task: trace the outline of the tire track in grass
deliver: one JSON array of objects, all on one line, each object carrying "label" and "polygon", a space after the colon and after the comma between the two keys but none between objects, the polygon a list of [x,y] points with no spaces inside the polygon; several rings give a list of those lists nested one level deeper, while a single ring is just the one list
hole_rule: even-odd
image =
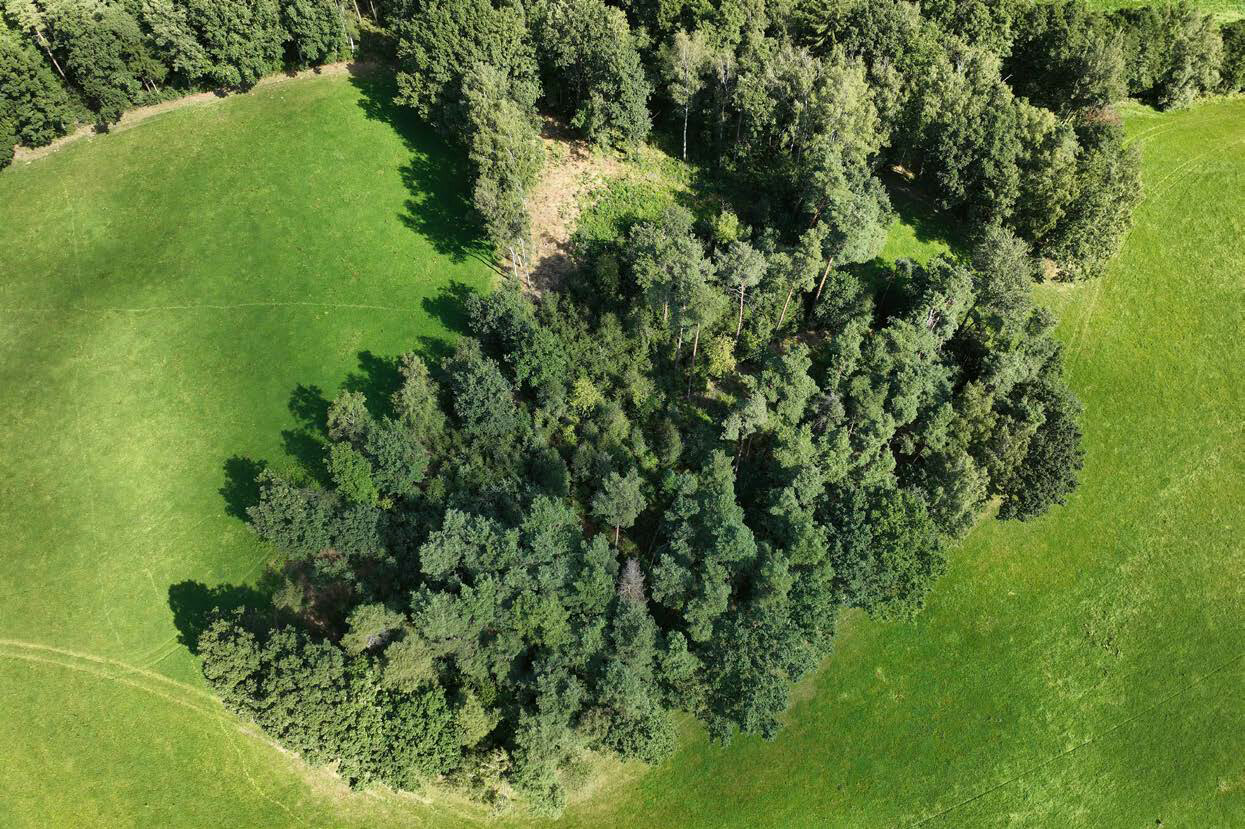
[{"label": "tire track in grass", "polygon": [[[155,671],[112,658],[54,646],[21,640],[7,639],[0,638],[0,648],[6,648],[17,653],[4,654],[23,659],[23,653],[52,655],[46,658],[59,657],[65,660],[91,663],[108,678],[118,678],[132,674],[171,686],[190,694],[212,702],[216,702],[216,697],[207,691],[182,682]],[[64,667],[85,667],[66,663]],[[110,668],[118,673],[107,673]]]},{"label": "tire track in grass", "polygon": [[84,664],[63,656],[14,649],[10,650],[0,647],[0,659],[10,659],[49,665],[79,672],[140,690],[213,719],[228,719],[223,710],[213,710],[198,703],[152,685],[137,681],[122,672],[114,672],[92,663]]},{"label": "tire track in grass", "polygon": [[308,308],[338,310],[358,310],[404,312],[409,310],[399,305],[384,305],[353,303],[337,303],[302,301],[263,301],[231,304],[178,304],[158,306],[121,307],[103,306],[94,308],[81,306],[51,307],[14,307],[0,308],[0,312],[9,313],[78,313],[99,314],[120,313],[135,314],[153,312],[208,310],[232,311],[246,309],[293,308]]}]

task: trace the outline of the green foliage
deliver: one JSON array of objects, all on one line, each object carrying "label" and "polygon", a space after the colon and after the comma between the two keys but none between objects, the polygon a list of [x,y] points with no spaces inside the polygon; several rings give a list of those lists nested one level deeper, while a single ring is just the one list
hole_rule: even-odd
[{"label": "green foliage", "polygon": [[603,146],[631,147],[647,136],[651,125],[647,102],[651,92],[634,36],[622,11],[606,5],[604,0],[544,0],[533,5],[533,36],[540,62],[546,97],[556,110],[593,142]]},{"label": "green foliage", "polygon": [[288,39],[288,48],[297,56],[297,64],[303,66],[316,65],[328,62],[342,52],[345,39],[343,9],[331,0],[282,0],[280,9],[282,27]]},{"label": "green foliage", "polygon": [[330,448],[329,470],[338,491],[350,501],[363,504],[375,504],[379,499],[379,491],[373,477],[373,469],[367,458],[347,444],[337,443]]},{"label": "green foliage", "polygon": [[514,3],[489,0],[432,0],[398,16],[394,24],[398,37],[398,100],[452,134],[456,134],[467,124],[463,85],[465,77],[480,63],[492,67],[501,78],[508,78],[515,89],[532,89],[536,78],[535,58],[522,7]]},{"label": "green foliage", "polygon": [[471,133],[470,157],[477,171],[474,193],[474,205],[484,219],[487,232],[496,249],[509,255],[517,280],[528,265],[531,230],[527,204],[528,194],[535,184],[544,160],[544,152],[538,136],[534,114],[535,88],[519,89],[517,83],[489,65],[478,63],[468,73],[463,82]]},{"label": "green foliage", "polygon": [[1220,69],[1222,87],[1224,91],[1229,92],[1245,90],[1245,18],[1223,25],[1220,30],[1223,46],[1223,60]]},{"label": "green foliage", "polygon": [[[1233,215],[1231,188],[1207,191],[1204,188],[1176,188],[1167,194],[1156,193],[1153,206],[1148,203],[1110,286],[1118,301],[1126,303],[1131,313],[1113,321],[1119,302],[1085,303],[1080,288],[1038,289],[1072,317],[1060,329],[1076,338],[1075,383],[1091,400],[1093,451],[1086,479],[1093,482],[1066,509],[1033,526],[987,527],[972,536],[969,550],[953,570],[935,613],[919,626],[884,626],[853,618],[848,623],[854,638],[850,647],[843,647],[831,673],[819,679],[796,719],[823,718],[840,740],[825,740],[826,729],[790,728],[777,744],[765,745],[753,740],[738,746],[738,751],[708,750],[696,743],[677,761],[648,778],[643,794],[648,807],[637,806],[640,795],[624,793],[616,811],[633,823],[655,825],[670,820],[696,825],[757,816],[756,808],[741,812],[726,794],[755,777],[755,765],[738,763],[740,752],[759,758],[772,775],[783,778],[777,794],[759,799],[766,807],[776,802],[775,796],[810,805],[810,814],[825,815],[826,803],[849,810],[867,808],[898,823],[944,794],[948,778],[980,779],[999,766],[1025,759],[998,737],[996,723],[1012,721],[1010,707],[1019,699],[1026,710],[1037,710],[1050,700],[1046,670],[1034,671],[1033,647],[1042,653],[1068,689],[1090,691],[1075,715],[1054,713],[1056,727],[1030,733],[1040,748],[1049,749],[1052,755],[1063,747],[1059,744],[1068,729],[1095,723],[1114,724],[1122,714],[1115,685],[1101,691],[1103,670],[1110,667],[1094,644],[1078,641],[1090,606],[1091,620],[1114,617],[1116,609],[1130,622],[1115,630],[1123,654],[1155,653],[1143,666],[1155,669],[1130,674],[1128,712],[1144,716],[1125,729],[1128,745],[1136,737],[1147,751],[1180,753],[1193,746],[1191,774],[1219,763],[1234,748],[1231,740],[1207,747],[1205,742],[1181,740],[1182,731],[1155,727],[1145,715],[1153,699],[1160,697],[1174,651],[1163,650],[1176,624],[1189,641],[1218,641],[1211,633],[1232,630],[1226,596],[1201,593],[1197,602],[1185,607],[1163,590],[1165,572],[1157,575],[1145,564],[1153,560],[1179,561],[1188,574],[1209,574],[1204,582],[1214,585],[1226,539],[1231,539],[1215,517],[1230,507],[1232,473],[1216,465],[1217,454],[1207,449],[1205,429],[1183,435],[1169,427],[1180,420],[1180,411],[1199,410],[1229,419],[1237,401],[1231,385],[1214,382],[1225,362],[1224,343],[1233,357],[1230,318],[1221,313],[1222,303],[1206,302],[1222,288],[1230,296],[1234,274],[1231,244],[1197,236],[1206,221],[1230,230]],[[74,493],[73,503],[97,502],[105,514],[140,510],[183,467],[207,469],[201,479],[175,478],[186,490],[202,489],[210,494],[217,484],[216,461],[242,444],[252,451],[281,452],[279,429],[289,425],[279,393],[297,380],[327,383],[351,369],[355,354],[318,355],[314,339],[338,331],[349,342],[358,335],[357,316],[343,309],[349,320],[312,321],[312,314],[292,311],[288,323],[282,310],[279,318],[248,333],[236,325],[236,315],[145,313],[142,326],[135,327],[130,319],[99,318],[99,351],[93,358],[102,367],[111,348],[165,342],[179,382],[194,381],[211,400],[247,402],[239,425],[223,427],[184,411],[165,424],[186,435],[186,418],[202,427],[192,443],[173,442],[177,451],[161,450],[161,432],[135,432],[133,413],[108,415],[119,389],[133,387],[127,398],[142,408],[145,389],[166,388],[172,394],[182,387],[162,375],[161,361],[144,361],[138,376],[119,361],[108,371],[75,373],[72,397],[92,402],[94,428],[84,433],[87,462],[68,464],[74,473],[53,481],[61,492]],[[139,794],[160,790],[171,804],[159,813],[171,826],[183,819],[174,809],[196,802],[248,824],[281,821],[289,818],[276,804],[261,798],[234,764],[240,750],[243,764],[263,784],[262,775],[283,768],[282,756],[247,740],[220,740],[223,731],[194,724],[203,714],[128,686],[108,695],[106,707],[89,697],[98,695],[63,692],[95,678],[72,679],[61,667],[29,667],[27,660],[5,686],[14,692],[14,711],[31,713],[30,721],[39,726],[39,740],[20,728],[13,729],[16,744],[68,746],[65,756],[86,756],[117,745],[150,775],[136,775],[126,784]],[[91,258],[70,257],[71,237],[54,221],[22,221],[61,199],[55,183],[67,171],[85,171],[106,185],[107,198],[84,189],[75,205],[79,217],[104,218],[122,224],[141,215],[146,220],[143,230],[177,239],[176,229],[162,220],[168,204],[162,187],[154,195],[133,191],[133,164],[81,166],[108,156],[111,141],[83,145],[73,153],[10,171],[13,199],[0,199],[8,212],[3,226],[15,240],[44,238],[47,242],[31,250],[30,286],[22,284],[23,274],[16,275],[15,298],[29,292],[29,307],[38,307],[34,300],[51,301],[48,292],[61,270],[55,257],[64,250],[64,266],[77,262],[91,275]],[[111,566],[118,590],[109,594],[107,607],[94,599],[99,587],[96,568],[81,576],[68,566],[54,568],[63,593],[102,613],[111,605],[113,626],[78,628],[74,614],[48,604],[43,594],[6,596],[6,616],[15,636],[72,641],[74,635],[85,637],[78,647],[102,647],[114,641],[114,625],[128,647],[154,646],[173,631],[146,611],[156,607],[160,618],[168,613],[151,601],[143,567]],[[42,555],[64,565],[86,551],[105,564],[125,562],[116,550],[153,551],[146,521],[139,529],[116,525],[82,538],[72,521],[55,521],[55,505],[35,503],[43,496],[18,487],[6,506],[14,525],[37,539],[45,524],[56,529],[46,536],[59,539],[28,559],[38,563]],[[1140,109],[1129,109],[1134,132],[1149,126],[1175,126],[1173,131],[1145,143],[1149,175],[1157,180],[1187,159],[1189,149],[1212,141],[1225,148],[1225,159],[1239,159],[1240,147],[1232,149],[1239,107],[1230,103],[1210,104],[1173,118]],[[208,557],[188,564],[191,573],[228,573],[232,567],[239,577],[258,556],[248,545],[235,546],[221,509],[212,497],[200,516],[195,508],[169,502],[170,519],[159,522],[175,536],[179,526],[220,527],[223,541],[219,552],[210,549],[195,554]],[[22,361],[34,361],[30,376],[18,374],[13,393],[33,390],[22,405],[57,410],[46,387],[56,388],[58,373],[34,369],[52,368],[62,351],[46,318],[14,321],[18,331],[28,330],[41,350],[24,353]],[[947,774],[945,747],[928,735],[927,719],[920,716],[929,700],[902,679],[926,672],[947,688],[938,706],[938,721],[958,730],[961,744],[993,746],[986,752],[968,753],[954,774]],[[224,166],[197,157],[198,174],[184,172],[170,183],[197,192],[246,160],[242,145],[212,123],[219,115],[201,118],[193,112],[184,113],[197,127],[194,140],[208,134],[228,161]],[[108,474],[108,486],[92,486],[107,469],[93,468],[91,459],[111,457],[116,447],[145,447],[156,454],[147,459],[160,474],[136,478]],[[1070,769],[1077,777],[1082,770],[1128,775],[1136,755],[1099,741],[1077,753]],[[245,365],[206,373],[200,360],[217,365],[222,355],[263,353],[272,367],[273,382],[249,393],[231,384],[246,374]],[[86,279],[91,283],[107,284],[107,291],[93,294],[99,303],[141,305],[150,285],[142,260],[133,255],[125,262],[134,274],[132,285],[112,279]],[[142,712],[143,716],[127,717],[124,740],[112,734],[83,742],[56,724],[82,721],[107,710]],[[867,758],[886,753],[841,750],[844,744],[885,747],[898,738],[912,747],[911,759],[928,776],[895,775]],[[1066,781],[1063,774],[1036,774],[1036,795],[1029,799],[1004,790],[998,803],[1073,814],[1066,798],[1051,797],[1048,788]],[[8,437],[8,455],[18,469],[31,465],[43,446],[38,438],[38,421],[15,421]],[[1198,705],[1213,698],[1232,678],[1209,678],[1187,707],[1191,723],[1215,727],[1233,723],[1223,719],[1221,707]],[[1108,820],[1128,822],[1143,818],[1147,803],[1126,802],[1097,790],[1078,806],[1101,810]],[[178,147],[176,132],[158,121],[126,135],[143,157]],[[274,798],[299,817],[326,822],[369,820],[345,815],[333,801],[328,806],[314,799],[285,799],[273,791]],[[848,793],[835,794],[823,785],[827,764],[841,766],[846,779],[856,779],[866,770],[877,775],[888,795],[885,797],[845,785]],[[15,784],[19,820],[41,805],[47,808],[47,822],[72,821],[70,807],[44,800]],[[1119,390],[1152,388],[1155,378],[1211,378],[1210,384],[1172,380],[1168,395],[1140,395],[1146,406],[1120,405],[1132,399]],[[194,273],[204,303],[219,285],[233,284],[200,261]],[[4,773],[15,782],[44,768],[28,757],[38,752],[16,751],[14,764]],[[1215,821],[1231,808],[1223,800],[1182,810],[1193,821]],[[889,292],[878,297],[878,319],[892,315],[906,277],[889,281]],[[1156,798],[1179,797],[1190,777],[1154,778]],[[160,763],[152,763],[142,746],[165,745],[170,734],[194,756],[159,751]],[[390,189],[374,208],[392,219],[398,213],[405,194]],[[334,110],[338,129],[349,121],[355,102],[349,86]],[[1170,268],[1171,251],[1197,241],[1188,248],[1198,268]],[[402,285],[385,286],[400,307],[418,309],[420,295],[402,293]],[[250,108],[250,98],[235,99],[220,105],[231,111],[236,106],[274,129],[269,116]],[[676,413],[681,428],[686,430],[689,459],[699,457],[699,435]],[[372,332],[393,353],[403,346],[387,324]],[[1156,336],[1177,337],[1178,349],[1159,349],[1152,354],[1143,346]],[[1123,463],[1134,486],[1123,494],[1109,479]],[[1203,475],[1189,477],[1189,469],[1155,460],[1194,459],[1202,464]],[[122,819],[135,802],[128,794],[104,808]],[[394,166],[406,155],[396,137],[386,148],[385,163]],[[243,209],[248,205],[245,188],[238,189],[240,207],[222,216],[259,216],[263,211]],[[407,251],[401,240],[417,235],[397,226],[389,244],[379,247]],[[857,706],[842,696],[860,688],[882,689]],[[195,781],[203,782],[201,758],[206,758],[217,773],[190,798]],[[261,91],[259,101],[301,124],[281,106],[275,94]],[[999,682],[1015,692],[983,716],[981,707],[998,699]],[[217,340],[199,335],[222,324],[218,320],[230,317],[227,334]],[[333,227],[305,222],[320,229],[300,241],[311,246]],[[182,661],[190,658],[173,655],[158,670],[183,671]],[[1148,609],[1164,610],[1152,617],[1165,621],[1152,632],[1139,621],[1150,616]],[[382,125],[371,123],[360,135],[373,145]],[[332,294],[348,283],[348,273],[326,281]],[[242,168],[253,182],[269,182],[254,165]],[[1183,654],[1189,668],[1206,654],[1206,648]],[[659,641],[659,665],[667,652],[680,653],[675,646]],[[1184,275],[1200,274],[1199,290],[1190,290]],[[301,82],[281,88],[281,95],[294,98]],[[811,574],[796,579],[797,590],[816,582]],[[398,800],[405,815],[418,807],[408,798]],[[672,671],[671,686],[696,671]],[[335,88],[329,79],[307,83],[315,89]],[[797,455],[798,441],[791,439],[783,455]],[[613,380],[602,380],[606,395],[619,388]],[[26,536],[15,536],[18,551],[32,543]],[[1077,573],[1076,589],[1068,590],[1067,573]],[[385,300],[366,294],[358,301],[378,304]],[[377,198],[373,188],[384,184],[370,180],[368,199]],[[298,103],[324,98],[297,93]],[[1015,648],[994,647],[1000,639],[1017,644]],[[818,376],[823,352],[816,337]],[[1143,580],[1119,589],[1135,573]],[[125,208],[136,202],[147,209],[142,213]],[[708,796],[685,797],[688,791],[708,791]],[[161,798],[151,798],[151,809],[159,811]],[[236,119],[222,119],[232,129],[239,128]],[[61,309],[67,320],[81,312]],[[160,279],[177,279],[178,273],[162,273]],[[277,187],[295,186],[290,181],[273,181]],[[154,569],[155,582],[160,585],[163,571]],[[256,141],[252,150],[262,154],[264,144]],[[955,670],[939,673],[939,666],[955,665]],[[455,711],[459,696],[447,693]],[[1152,590],[1160,599],[1150,602],[1145,595]],[[67,786],[75,786],[72,773],[64,777]],[[121,292],[143,285],[132,297]],[[200,460],[187,464],[181,452]],[[437,265],[445,270],[454,266],[447,261]],[[158,142],[143,137],[149,129]],[[320,257],[330,267],[335,257]],[[918,723],[905,733],[903,723]],[[342,295],[323,297],[340,303]],[[754,476],[745,471],[741,479],[751,481]],[[877,728],[878,722],[902,725]],[[1112,549],[1125,557],[1102,554]],[[782,595],[767,586],[766,595]],[[992,661],[977,658],[989,651]],[[403,261],[423,261],[409,254]],[[129,200],[111,198],[123,192]],[[1182,485],[1174,490],[1170,485],[1173,479]],[[764,583],[781,584],[777,576]],[[126,675],[145,683],[140,674]],[[144,416],[159,412],[143,408]],[[1125,527],[1123,547],[1119,527]]]},{"label": "green foliage", "polygon": [[1129,93],[1164,109],[1185,107],[1199,96],[1218,90],[1220,83],[1219,69],[1223,58],[1223,43],[1213,19],[1182,0],[1171,5],[1121,10],[1113,16],[1123,34]]},{"label": "green foliage", "polygon": [[202,46],[208,62],[204,75],[205,80],[223,87],[245,89],[251,87],[262,77],[280,66],[285,36],[280,24],[280,11],[276,0],[178,0],[184,4],[187,23]]},{"label": "green foliage", "polygon": [[1125,96],[1128,85],[1125,48],[1116,29],[1105,16],[1094,12],[1083,2],[1034,3],[1022,11],[1016,39],[1006,65],[1014,89],[1033,103],[1063,115],[1097,111],[1114,104]]},{"label": "green foliage", "polygon": [[1132,211],[1141,200],[1140,159],[1135,149],[1125,146],[1121,128],[1111,124],[1091,124],[1082,129],[1082,150],[1077,160],[1075,192],[1063,215],[1048,235],[1044,252],[1060,266],[1064,278],[1077,279],[1100,275],[1119,249],[1132,222]]},{"label": "green foliage", "polygon": [[74,121],[74,111],[68,96],[51,69],[42,59],[33,45],[22,42],[13,34],[0,28],[0,120],[6,124],[7,129],[0,144],[5,150],[11,150],[14,143],[35,147],[46,145],[56,138],[66,133]]},{"label": "green foliage", "polygon": [[602,487],[592,501],[592,511],[594,515],[615,529],[615,539],[622,528],[630,528],[646,505],[645,499],[641,491],[641,479],[633,468],[624,477],[613,471],[602,483]]}]

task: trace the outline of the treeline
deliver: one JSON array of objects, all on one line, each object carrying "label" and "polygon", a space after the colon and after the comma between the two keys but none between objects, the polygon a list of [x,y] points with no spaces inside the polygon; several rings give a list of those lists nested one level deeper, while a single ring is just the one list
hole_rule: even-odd
[{"label": "treeline", "polygon": [[[1075,279],[1098,274],[1118,249],[1140,192],[1138,158],[1127,149],[1112,104],[1130,95],[1163,108],[1186,105],[1200,95],[1233,91],[1245,85],[1245,23],[1220,28],[1187,4],[1102,13],[1079,2],[935,2],[807,0],[791,3],[733,0],[717,3],[608,3],[603,0],[536,0],[523,4],[501,0],[427,0],[398,15],[400,98],[472,149],[482,183],[475,199],[495,244],[521,277],[530,243],[524,201],[539,167],[536,110],[552,111],[597,144],[626,148],[645,137],[651,121],[669,131],[682,156],[698,160],[716,175],[718,187],[743,221],[793,239],[810,226],[857,227],[855,245],[842,245],[836,262],[864,261],[873,255],[889,217],[889,202],[877,174],[891,169],[914,179],[939,205],[977,234],[1000,225],[1026,240],[1056,278]],[[480,85],[478,74],[494,70],[510,84]]]},{"label": "treeline", "polygon": [[362,25],[367,25],[360,1],[375,15],[377,9],[367,0],[4,0],[0,15],[0,168],[11,160],[14,144],[38,148],[82,124],[114,124],[126,109],[205,89],[247,89],[265,75],[287,68],[309,67],[353,55]]}]

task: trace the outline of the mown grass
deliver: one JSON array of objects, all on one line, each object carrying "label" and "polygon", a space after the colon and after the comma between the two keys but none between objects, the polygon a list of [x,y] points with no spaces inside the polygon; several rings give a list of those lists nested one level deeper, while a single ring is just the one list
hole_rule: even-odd
[{"label": "mown grass", "polygon": [[[197,692],[203,682],[175,627],[169,588],[190,581],[207,585],[252,581],[267,556],[235,515],[250,498],[253,461],[294,462],[315,452],[289,402],[296,386],[317,387],[329,398],[347,378],[360,387],[383,386],[389,375],[384,360],[412,347],[437,348],[462,321],[453,283],[480,290],[490,279],[464,197],[462,163],[437,138],[381,103],[386,92],[371,81],[324,77],[265,86],[252,94],[167,113],[128,131],[84,141],[0,175],[0,523],[0,739],[7,747],[0,771],[0,825],[271,825],[288,817],[272,798],[314,811],[303,782],[271,748],[242,734]],[[163,681],[127,667],[156,671],[190,687]]]},{"label": "mown grass", "polygon": [[[326,772],[312,772],[223,713],[202,690],[193,659],[178,641],[168,589],[187,580],[234,584],[255,576],[265,555],[229,510],[246,501],[245,475],[230,484],[223,466],[234,455],[274,461],[309,451],[287,402],[296,385],[317,385],[327,397],[352,372],[358,385],[385,384],[384,357],[419,343],[435,349],[457,325],[451,282],[484,286],[450,153],[409,123],[396,127],[344,78],[289,82],[201,108],[168,114],[129,132],[77,145],[0,177],[0,525],[7,529],[0,572],[0,793],[0,826],[448,826],[477,823],[476,813],[448,800],[347,792]],[[690,723],[677,755],[656,770],[628,772],[568,811],[564,825],[648,827],[927,826],[1225,826],[1245,823],[1245,628],[1241,620],[1245,473],[1245,101],[1232,99],[1169,115],[1130,109],[1127,128],[1144,153],[1147,196],[1123,253],[1103,281],[1041,290],[1060,316],[1072,384],[1086,401],[1087,470],[1071,504],[1029,525],[983,524],[956,553],[926,612],[908,626],[845,618],[836,656],[803,687],[779,739],[711,747]],[[915,223],[895,228],[885,258],[926,256],[940,244]]]},{"label": "mown grass", "polygon": [[[1245,0],[1193,0],[1192,5],[1196,8],[1210,14],[1222,23],[1245,17]],[[1155,5],[1148,0],[1088,0],[1088,6],[1109,11],[1122,8],[1131,8],[1150,5]]]}]

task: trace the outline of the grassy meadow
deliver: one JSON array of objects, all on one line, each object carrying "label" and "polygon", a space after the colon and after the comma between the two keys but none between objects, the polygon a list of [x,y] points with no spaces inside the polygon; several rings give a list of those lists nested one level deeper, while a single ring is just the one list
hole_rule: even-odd
[{"label": "grassy meadow", "polygon": [[[436,351],[460,325],[458,293],[488,284],[454,155],[421,128],[389,111],[370,82],[326,77],[264,86],[252,94],[167,113],[119,134],[81,142],[0,175],[0,523],[0,742],[0,826],[477,826],[479,813],[447,798],[347,792],[328,771],[313,771],[229,716],[207,693],[179,631],[209,586],[254,581],[267,556],[238,519],[257,461],[295,464],[315,461],[309,426],[340,385],[383,390],[392,380],[388,358],[412,346]],[[1123,252],[1102,281],[1039,289],[1060,316],[1072,384],[1085,402],[1087,466],[1071,503],[1028,525],[983,523],[954,555],[925,612],[909,625],[846,617],[835,657],[802,687],[778,740],[741,739],[721,750],[688,723],[678,753],[657,769],[618,768],[562,819],[570,827],[1031,826],[1227,826],[1245,823],[1245,580],[1245,98],[1166,115],[1130,107],[1125,123],[1143,153],[1146,196]],[[897,224],[885,257],[926,255],[942,246],[927,219]]]}]

